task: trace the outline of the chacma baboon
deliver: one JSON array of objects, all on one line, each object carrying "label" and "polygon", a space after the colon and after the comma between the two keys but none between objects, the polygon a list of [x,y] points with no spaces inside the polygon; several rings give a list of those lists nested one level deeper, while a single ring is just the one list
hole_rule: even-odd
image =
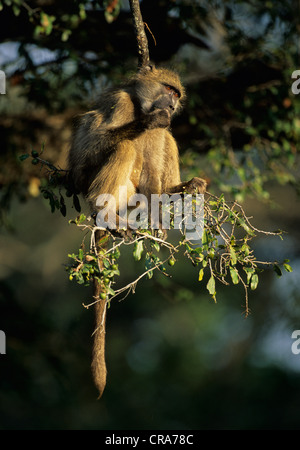
[{"label": "chacma baboon", "polygon": [[[131,196],[137,193],[144,194],[148,199],[152,194],[192,192],[204,193],[207,183],[198,177],[186,182],[181,182],[179,164],[178,147],[170,131],[171,117],[180,110],[185,93],[177,73],[166,69],[159,69],[149,65],[143,68],[133,77],[119,87],[110,89],[101,95],[93,110],[83,114],[76,120],[69,157],[69,170],[76,191],[83,193],[89,203],[92,212],[97,211],[97,199],[100,194],[111,194],[115,199],[117,212],[121,209]],[[94,352],[92,365],[95,381],[101,396],[106,382],[106,369],[104,353],[105,329],[105,315],[106,301],[99,298],[96,308],[97,321],[94,342]],[[119,197],[120,186],[126,187],[127,198]],[[119,229],[127,225],[120,216],[118,220]]]}]

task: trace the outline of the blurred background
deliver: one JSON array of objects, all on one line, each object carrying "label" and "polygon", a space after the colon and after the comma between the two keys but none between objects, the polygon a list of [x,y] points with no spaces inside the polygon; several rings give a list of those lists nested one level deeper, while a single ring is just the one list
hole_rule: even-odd
[{"label": "blurred background", "polygon": [[[240,284],[233,287],[218,286],[217,303],[213,302],[203,283],[198,282],[198,269],[183,260],[170,269],[171,278],[156,276],[140,283],[134,294],[121,301],[112,301],[107,320],[107,349],[108,383],[102,399],[98,402],[90,371],[92,335],[94,323],[93,310],[82,307],[91,299],[91,289],[69,281],[63,265],[68,263],[68,254],[77,251],[84,235],[67,221],[78,215],[70,200],[65,218],[59,211],[51,213],[48,201],[40,193],[48,172],[31,163],[32,157],[20,162],[20,155],[44,148],[43,157],[58,167],[65,168],[72,117],[86,109],[105,87],[119,82],[137,69],[136,46],[128,2],[119,0],[37,1],[5,0],[0,2],[0,69],[6,73],[6,95],[0,95],[0,204],[1,208],[0,255],[0,329],[6,334],[6,354],[0,355],[0,429],[97,429],[101,430],[175,429],[300,429],[300,354],[292,353],[293,331],[300,329],[299,302],[300,249],[299,232],[299,176],[300,96],[292,92],[292,73],[300,68],[299,1],[241,1],[142,0],[141,7],[143,17],[155,38],[148,34],[150,55],[153,62],[177,68],[188,91],[183,113],[175,119],[172,128],[180,148],[182,178],[205,175],[210,181],[210,191],[241,202],[253,225],[266,231],[285,230],[284,238],[259,235],[253,243],[260,260],[289,260],[294,272],[279,276],[270,269],[261,273],[257,289],[249,297],[251,316],[244,318],[244,290]],[[129,253],[120,263],[121,285],[134,280],[140,268]]]}]

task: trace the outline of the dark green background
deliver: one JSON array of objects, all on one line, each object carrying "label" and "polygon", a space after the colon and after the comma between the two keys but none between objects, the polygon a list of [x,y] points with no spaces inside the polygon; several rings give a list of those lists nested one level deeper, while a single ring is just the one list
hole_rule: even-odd
[{"label": "dark green background", "polygon": [[[78,24],[72,16],[78,14],[78,2],[26,2],[55,16],[58,27],[49,34],[37,35],[38,18],[30,22],[25,8],[16,17],[7,4],[0,13],[1,41],[21,43],[17,55],[11,52],[17,66],[2,66],[9,75],[6,96],[0,97],[1,162],[0,175],[2,226],[0,238],[0,329],[6,333],[7,353],[0,356],[0,429],[85,429],[113,430],[124,429],[174,430],[197,429],[299,429],[300,379],[300,356],[292,353],[292,331],[300,329],[299,306],[299,174],[297,120],[300,100],[291,93],[291,72],[298,68],[297,2],[228,2],[144,1],[142,5],[145,19],[157,40],[156,48],[149,37],[151,56],[156,63],[168,62],[180,68],[186,80],[188,100],[184,111],[172,127],[179,142],[184,176],[209,174],[212,192],[224,191],[228,197],[236,195],[255,226],[268,231],[280,228],[287,231],[283,240],[269,236],[257,237],[254,246],[260,260],[290,259],[294,271],[279,278],[271,269],[261,273],[257,290],[250,293],[251,316],[244,318],[244,292],[242,286],[226,287],[218,286],[217,303],[213,302],[203,283],[197,282],[199,269],[182,260],[170,269],[171,279],[158,276],[140,282],[135,293],[121,302],[113,301],[108,312],[107,329],[108,383],[102,399],[98,402],[90,371],[92,333],[94,324],[93,311],[81,305],[90,302],[91,290],[70,282],[63,266],[68,262],[68,253],[76,252],[84,235],[66,221],[77,213],[68,205],[67,218],[51,213],[47,200],[29,195],[28,187],[34,178],[42,175],[27,161],[20,163],[17,156],[31,150],[31,144],[37,151],[46,140],[44,158],[63,165],[69,134],[70,117],[87,107],[86,102],[110,79],[117,81],[135,67],[135,42],[128,11],[123,9],[111,24],[104,19],[105,2],[93,2],[100,7],[94,11],[87,10],[87,18]],[[225,38],[215,52],[210,49],[207,63],[203,63],[206,29],[213,12],[218,13]],[[57,51],[55,62],[38,68],[28,57],[28,44]],[[132,281],[142,269],[129,252],[120,259],[120,284]],[[64,29],[74,30],[67,42],[60,39]],[[97,58],[87,61],[85,51],[95,52]],[[188,43],[196,52],[189,59]],[[254,165],[247,165],[244,155],[249,156]],[[208,40],[218,36],[216,27]],[[231,166],[233,153],[237,166]],[[182,51],[179,60],[171,59]],[[266,192],[272,202],[266,201]]]}]

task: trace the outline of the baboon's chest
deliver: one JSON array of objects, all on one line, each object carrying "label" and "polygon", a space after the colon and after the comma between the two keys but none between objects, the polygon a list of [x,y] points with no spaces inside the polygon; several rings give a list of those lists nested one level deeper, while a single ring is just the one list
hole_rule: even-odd
[{"label": "baboon's chest", "polygon": [[165,129],[155,129],[153,130],[149,130],[140,137],[136,139],[134,143],[136,150],[136,160],[132,174],[132,178],[133,183],[140,192],[147,191],[147,192],[151,191],[160,193],[161,181],[163,173],[165,141]]}]

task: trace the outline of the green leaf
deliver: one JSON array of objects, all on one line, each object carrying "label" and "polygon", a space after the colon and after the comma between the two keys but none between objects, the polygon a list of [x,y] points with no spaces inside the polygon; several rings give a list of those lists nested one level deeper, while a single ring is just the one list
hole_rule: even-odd
[{"label": "green leaf", "polygon": [[108,293],[112,296],[116,295],[115,294],[115,292],[111,287],[107,286],[106,288],[107,292]]},{"label": "green leaf", "polygon": [[24,154],[19,156],[19,160],[22,161],[26,160],[30,155],[28,154]]},{"label": "green leaf", "polygon": [[[110,261],[108,259],[104,258],[103,257],[102,262],[103,264],[106,269],[110,269]],[[110,272],[109,270],[108,273]],[[104,274],[104,271],[103,272]]]},{"label": "green leaf", "polygon": [[20,12],[21,11],[19,6],[15,5],[13,5],[12,10],[13,8],[13,12],[15,16],[19,16]]},{"label": "green leaf", "polygon": [[204,268],[200,269],[199,274],[198,281],[202,281],[204,274],[204,269],[202,269]]},{"label": "green leaf", "polygon": [[101,237],[98,242],[99,246],[103,247],[102,246],[109,240],[109,235],[104,235],[106,236]]},{"label": "green leaf", "polygon": [[274,270],[279,277],[283,276],[282,275],[282,272],[280,267],[279,266],[275,264],[273,267]]},{"label": "green leaf", "polygon": [[236,265],[237,261],[237,259],[235,251],[233,247],[231,245],[230,248],[230,257],[232,265]]},{"label": "green leaf", "polygon": [[60,199],[60,211],[61,213],[65,218],[66,214],[66,207],[63,196],[61,194]]},{"label": "green leaf", "polygon": [[251,285],[250,283],[251,290],[255,290],[257,287],[258,283],[259,279],[258,281],[258,275],[255,273],[254,273],[251,278]]},{"label": "green leaf", "polygon": [[73,196],[73,204],[76,210],[76,211],[81,212],[81,208],[78,196],[75,193]]},{"label": "green leaf", "polygon": [[118,247],[113,251],[112,256],[114,259],[118,259],[119,258],[121,254],[119,249]]},{"label": "green leaf", "polygon": [[139,261],[141,258],[143,250],[143,241],[140,240],[140,241],[135,242],[134,246],[133,255],[134,259],[137,261]]},{"label": "green leaf", "polygon": [[82,20],[86,19],[86,15],[85,6],[82,2],[80,5],[79,3],[79,15]]},{"label": "green leaf", "polygon": [[207,289],[212,296],[215,297],[216,292],[215,289],[215,280],[213,275],[212,274],[208,282],[206,288],[207,286]]},{"label": "green leaf", "polygon": [[81,261],[83,260],[84,254],[82,249],[79,249],[79,251],[78,256]]},{"label": "green leaf", "polygon": [[230,269],[230,273],[232,280],[233,284],[238,284],[239,282],[238,272],[236,268],[232,267],[228,268]]},{"label": "green leaf", "polygon": [[208,234],[206,229],[204,229],[202,237],[202,241],[203,249],[206,250],[208,249],[208,245],[209,239]]},{"label": "green leaf", "polygon": [[249,256],[250,252],[249,246],[245,243],[244,243],[241,248],[242,252],[244,252],[245,256]]},{"label": "green leaf", "polygon": [[51,16],[43,12],[41,12],[41,24],[46,35],[50,35],[52,31],[53,27],[53,23],[55,20],[55,16]]},{"label": "green leaf", "polygon": [[157,243],[159,242],[153,241],[151,243],[152,248],[153,246],[158,253],[160,250],[160,245]]},{"label": "green leaf", "polygon": [[[153,268],[153,263],[151,258],[148,252],[147,253],[145,259],[145,266],[146,270],[149,270],[152,266]],[[148,278],[151,279],[153,275],[153,271],[149,271],[147,274]]]},{"label": "green leaf", "polygon": [[62,206],[61,204],[60,211],[64,218],[65,216],[66,218],[66,206],[64,203]]},{"label": "green leaf", "polygon": [[208,262],[205,258],[202,262],[202,267],[205,268],[208,264]]},{"label": "green leaf", "polygon": [[255,271],[255,269],[253,268],[245,267],[242,269],[246,272],[247,276],[247,283],[249,286],[250,280]]},{"label": "green leaf", "polygon": [[215,257],[215,249],[212,247],[211,247],[208,252],[208,256],[211,260],[212,259]]},{"label": "green leaf", "polygon": [[293,270],[291,266],[289,264],[285,263],[283,265],[284,269],[288,272],[292,272]]},{"label": "green leaf", "polygon": [[248,234],[252,236],[256,235],[255,234],[254,232],[247,224],[243,219],[239,217],[237,222],[238,224],[238,226],[242,227],[247,233]]},{"label": "green leaf", "polygon": [[71,34],[72,33],[71,30],[64,30],[61,36],[61,40],[64,42],[66,42],[69,38],[69,37]]},{"label": "green leaf", "polygon": [[120,3],[119,1],[111,2],[107,1],[109,0],[105,0],[103,3],[104,9],[105,7],[104,15],[107,22],[110,23],[114,21],[117,17],[120,11]]},{"label": "green leaf", "polygon": [[86,220],[86,216],[83,214],[79,214],[81,215],[77,217],[76,220],[76,224],[80,224],[84,222]]},{"label": "green leaf", "polygon": [[55,199],[52,193],[49,193],[49,200],[52,214],[53,213],[54,213],[56,208],[56,204]]}]

